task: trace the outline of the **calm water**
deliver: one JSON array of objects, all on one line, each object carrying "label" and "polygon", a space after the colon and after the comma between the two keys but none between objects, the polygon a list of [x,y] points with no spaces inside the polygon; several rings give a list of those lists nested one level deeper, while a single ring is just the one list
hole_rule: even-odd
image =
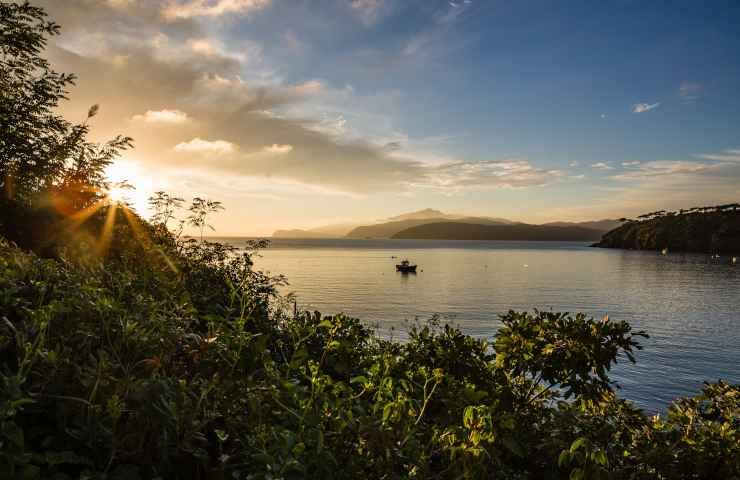
[{"label": "calm water", "polygon": [[[611,375],[622,387],[621,394],[652,412],[664,408],[673,397],[697,393],[703,381],[721,379],[740,384],[740,265],[732,266],[728,258],[713,261],[706,255],[671,254],[663,257],[655,253],[590,248],[581,243],[421,241],[411,240],[275,240],[256,262],[259,269],[286,275],[290,283],[283,293],[295,292],[300,308],[332,313],[344,312],[377,326],[380,333],[402,337],[405,320],[426,319],[437,313],[470,335],[492,338],[500,324],[499,315],[511,309],[551,309],[555,311],[583,312],[600,317],[607,313],[613,320],[627,320],[637,329],[645,329],[651,337],[641,342],[645,348],[637,353],[637,364],[620,363]],[[405,275],[395,272],[394,263],[405,257],[420,265],[418,275]],[[244,242],[229,238],[230,242],[240,246]]]}]

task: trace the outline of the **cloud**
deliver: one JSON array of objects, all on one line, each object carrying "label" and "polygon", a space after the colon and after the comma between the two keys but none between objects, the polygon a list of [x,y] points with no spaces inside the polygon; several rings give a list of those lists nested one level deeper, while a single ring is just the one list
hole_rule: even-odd
[{"label": "cloud", "polygon": [[293,146],[285,144],[271,144],[273,145],[263,147],[262,152],[270,154],[276,154],[281,155],[289,153],[293,150]]},{"label": "cloud", "polygon": [[[67,0],[63,9],[55,2],[48,3],[64,16],[67,6],[79,16],[48,51],[55,68],[79,74],[78,84],[70,94],[72,100],[61,105],[63,115],[77,115],[91,104],[101,103],[101,113],[94,121],[95,137],[106,138],[122,132],[136,138],[136,158],[155,169],[189,173],[195,186],[203,175],[246,182],[292,185],[295,191],[328,192],[356,196],[384,192],[403,193],[417,186],[442,193],[484,189],[538,187],[559,180],[562,172],[541,168],[524,159],[468,161],[414,148],[414,141],[393,130],[389,115],[397,106],[397,94],[379,94],[359,100],[351,87],[333,89],[325,80],[313,79],[287,84],[275,76],[267,84],[246,76],[252,69],[222,51],[217,40],[190,18],[165,23],[155,3],[135,1],[132,8],[113,10],[98,3],[88,10],[96,22],[85,21],[89,0]],[[188,128],[151,129],[151,121],[174,120],[181,117],[170,112],[187,112],[187,118],[198,119],[188,123]],[[350,120],[368,125],[371,132],[349,129]],[[179,6],[227,4],[179,2]],[[311,109],[318,102],[330,109]],[[167,105],[163,110],[152,109],[152,105]],[[254,56],[255,67],[261,66],[259,56]],[[94,43],[101,48],[81,48]],[[392,142],[401,142],[401,150]],[[72,50],[68,45],[83,46]]]},{"label": "cloud", "polygon": [[440,189],[450,191],[458,191],[462,189],[522,188],[543,186],[551,183],[564,174],[560,171],[544,169],[533,166],[530,162],[524,159],[511,159],[499,161],[459,161],[446,163],[439,165],[428,165],[419,167],[420,178],[409,178],[410,183],[416,186]]},{"label": "cloud", "polygon": [[642,163],[639,161],[625,161],[627,162],[622,162],[622,164],[620,164],[624,167],[630,167],[639,165]]},{"label": "cloud", "polygon": [[569,166],[572,167],[577,167],[579,166],[579,162],[577,161],[571,161],[570,163],[569,161]]},{"label": "cloud", "polygon": [[355,12],[365,26],[373,25],[377,20],[384,5],[384,0],[351,0],[350,5],[351,9]]},{"label": "cloud", "polygon": [[143,114],[137,114],[132,117],[132,121],[159,124],[182,124],[188,122],[190,119],[186,113],[176,109],[165,109],[157,111],[148,110]]},{"label": "cloud", "polygon": [[639,103],[632,105],[631,109],[632,113],[642,113],[647,112],[656,108],[661,104],[658,102],[652,104],[644,103]]},{"label": "cloud", "polygon": [[602,113],[600,116],[600,118],[604,119],[608,116],[604,113]]},{"label": "cloud", "polygon": [[189,141],[178,143],[174,148],[175,151],[189,153],[201,153],[222,154],[233,153],[237,147],[230,142],[222,140],[208,141],[197,137]]},{"label": "cloud", "polygon": [[471,11],[473,6],[471,1],[455,2],[449,2],[447,7],[434,12],[430,20],[430,25],[411,36],[401,50],[402,56],[418,58],[447,53],[460,48],[464,42],[461,35],[451,35],[457,23]]},{"label": "cloud", "polygon": [[615,167],[613,167],[607,162],[599,162],[591,165],[591,168],[599,170],[611,170]]},{"label": "cloud", "polygon": [[731,150],[726,150],[718,154],[705,154],[697,155],[697,157],[709,160],[724,162],[735,162],[740,163],[740,149],[729,149]]},{"label": "cloud", "polygon": [[170,0],[163,8],[162,13],[166,19],[186,19],[204,16],[210,17],[236,13],[247,14],[258,11],[265,8],[270,5],[271,0]]},{"label": "cloud", "polygon": [[681,98],[686,102],[691,102],[699,99],[703,96],[704,90],[702,84],[683,81],[679,87],[678,93]]},{"label": "cloud", "polygon": [[686,161],[653,161],[642,164],[636,169],[611,177],[618,180],[639,180],[652,179],[660,177],[670,177],[682,175],[693,175],[709,171],[718,167],[719,165]]}]

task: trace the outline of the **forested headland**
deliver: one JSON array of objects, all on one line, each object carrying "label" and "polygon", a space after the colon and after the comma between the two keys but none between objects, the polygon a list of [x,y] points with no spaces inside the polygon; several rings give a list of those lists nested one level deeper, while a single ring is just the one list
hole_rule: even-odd
[{"label": "forested headland", "polygon": [[624,223],[619,227],[606,233],[599,242],[594,245],[598,247],[649,250],[661,250],[718,254],[740,253],[740,204],[735,203],[720,206],[700,207],[676,211],[659,211],[641,215],[635,219],[622,219]]},{"label": "forested headland", "polygon": [[[68,122],[54,110],[73,89],[74,76],[54,71],[42,55],[47,41],[60,30],[41,10],[25,3],[0,2],[0,396],[0,479],[127,479],[455,478],[650,479],[737,478],[740,473],[740,386],[713,379],[691,398],[677,398],[662,416],[650,416],[619,396],[608,374],[616,362],[639,361],[640,340],[647,335],[621,320],[541,311],[506,313],[496,337],[486,342],[434,321],[412,328],[404,344],[379,338],[360,319],[292,310],[276,289],[285,280],[255,271],[250,254],[266,245],[257,241],[240,250],[204,239],[213,215],[224,215],[218,202],[198,197],[189,202],[160,191],[149,200],[156,215],[147,221],[108,194],[114,186],[104,177],[105,167],[134,142],[123,135],[101,145],[86,139],[98,108],[94,106],[83,124]],[[195,239],[182,236],[183,226],[202,232]]]}]

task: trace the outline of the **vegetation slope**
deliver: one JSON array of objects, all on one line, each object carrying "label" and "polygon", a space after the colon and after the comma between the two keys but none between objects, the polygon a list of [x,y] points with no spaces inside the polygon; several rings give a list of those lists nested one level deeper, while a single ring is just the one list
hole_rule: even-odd
[{"label": "vegetation slope", "polygon": [[659,211],[643,215],[634,220],[627,220],[619,227],[606,233],[599,242],[594,245],[598,247],[632,249],[659,250],[666,248],[670,251],[699,252],[715,254],[740,253],[740,204],[730,204],[716,207],[700,207],[674,212]]},{"label": "vegetation slope", "polygon": [[122,137],[103,145],[86,142],[87,126],[70,124],[53,112],[73,78],[52,71],[40,55],[47,38],[58,31],[41,10],[26,4],[4,2],[0,4],[0,177],[4,216],[0,231],[0,479],[112,479],[485,478],[622,478],[639,479],[737,478],[740,473],[739,386],[720,382],[708,384],[693,398],[677,399],[663,417],[649,417],[615,394],[607,372],[618,361],[633,361],[643,332],[634,332],[626,322],[549,312],[508,312],[492,343],[466,336],[453,328],[432,323],[411,329],[407,344],[384,341],[356,319],[287,310],[275,289],[283,280],[254,271],[251,255],[221,244],[181,237],[179,218],[204,232],[220,204],[196,197],[186,209],[183,200],[160,192],[150,200],[156,214],[149,223],[105,194],[111,186],[102,175],[103,169],[130,141]]},{"label": "vegetation slope", "polygon": [[575,226],[554,226],[519,224],[511,225],[486,225],[452,222],[438,222],[411,227],[394,234],[391,238],[405,239],[471,240],[548,241],[592,241],[600,238],[601,231]]}]

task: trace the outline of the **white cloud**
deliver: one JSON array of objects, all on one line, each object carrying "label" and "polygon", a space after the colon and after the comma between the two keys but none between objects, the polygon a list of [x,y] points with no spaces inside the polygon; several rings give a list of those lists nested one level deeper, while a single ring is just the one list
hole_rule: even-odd
[{"label": "white cloud", "polygon": [[148,110],[143,114],[137,114],[132,117],[133,121],[149,123],[168,124],[182,124],[188,122],[190,119],[186,113],[175,109],[164,109],[159,111]]},{"label": "white cloud", "polygon": [[723,162],[740,162],[740,149],[732,149],[730,150],[726,150],[718,154],[703,154],[697,156],[700,158]]},{"label": "white cloud", "polygon": [[236,150],[236,146],[228,141],[221,140],[209,141],[197,137],[187,142],[181,142],[174,147],[174,150],[178,152],[191,153],[205,153],[222,154],[231,153]]},{"label": "white cloud", "polygon": [[577,167],[579,166],[579,162],[577,161],[571,161],[569,164],[570,167]]},{"label": "white cloud", "polygon": [[184,1],[180,0],[172,0],[167,3],[162,12],[166,19],[184,19],[202,16],[218,16],[231,13],[251,13],[263,9],[270,5],[271,0],[188,0]]},{"label": "white cloud", "polygon": [[319,93],[323,90],[323,85],[321,81],[317,80],[310,80],[303,83],[291,87],[295,93],[302,96],[313,95]]},{"label": "white cloud", "polygon": [[420,167],[420,177],[409,182],[413,186],[442,189],[444,191],[453,192],[465,189],[517,188],[544,186],[551,183],[556,179],[564,175],[560,170],[546,170],[534,166],[528,161],[524,159],[510,159],[499,161],[461,161],[451,162],[439,165],[426,165]]},{"label": "white cloud", "polygon": [[625,161],[627,162],[622,162],[622,166],[627,167],[636,166],[641,164],[641,162],[639,161]]},{"label": "white cloud", "polygon": [[281,155],[289,153],[293,150],[293,146],[288,144],[271,144],[273,145],[263,147],[262,152],[270,154],[276,154]]},{"label": "white cloud", "polygon": [[614,168],[608,163],[603,162],[599,162],[591,165],[592,169],[603,170],[611,170]]},{"label": "white cloud", "polygon": [[192,39],[188,40],[188,45],[193,52],[208,55],[214,55],[219,53],[219,49],[212,43],[207,39],[202,38],[200,39]]},{"label": "white cloud", "polygon": [[701,84],[684,81],[679,87],[679,96],[686,102],[691,102],[697,100],[701,98],[703,94],[703,87]]},{"label": "white cloud", "polygon": [[367,26],[373,25],[378,18],[380,11],[383,6],[384,2],[383,0],[351,0],[350,6],[357,14],[362,22]]},{"label": "white cloud", "polygon": [[614,179],[623,180],[641,180],[659,177],[699,174],[718,167],[720,165],[715,165],[704,163],[685,161],[653,161],[642,164],[637,168],[613,177]]},{"label": "white cloud", "polygon": [[634,113],[643,113],[651,110],[657,108],[660,104],[661,103],[657,102],[652,104],[644,103],[639,103],[632,105],[632,110],[630,110]]}]

